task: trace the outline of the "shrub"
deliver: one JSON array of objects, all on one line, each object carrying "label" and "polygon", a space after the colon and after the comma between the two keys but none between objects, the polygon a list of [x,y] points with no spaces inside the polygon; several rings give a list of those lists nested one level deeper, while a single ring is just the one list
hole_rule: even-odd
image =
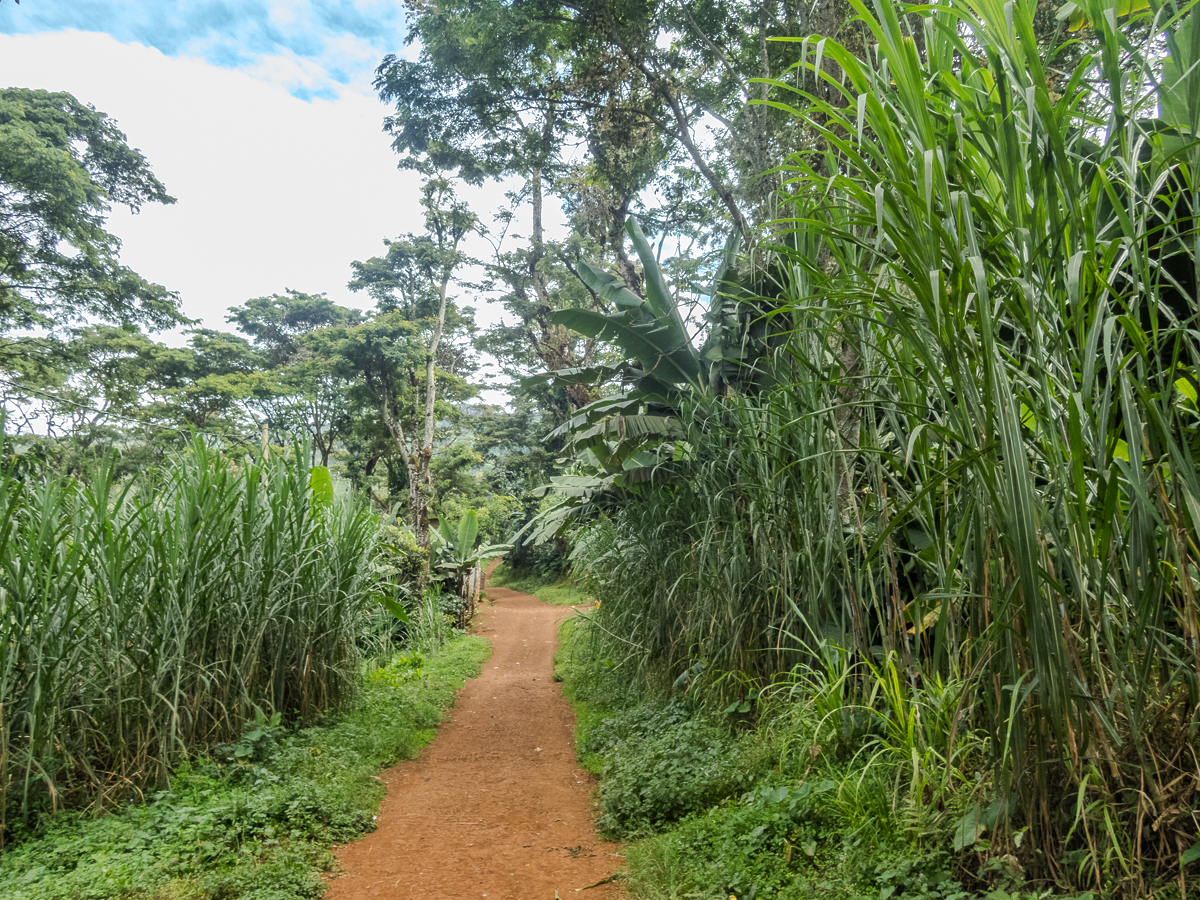
[{"label": "shrub", "polygon": [[630,886],[638,896],[659,897],[667,884],[669,895],[723,899],[732,896],[749,900],[758,897],[797,898],[811,896],[809,881],[825,874],[845,852],[841,823],[828,813],[828,799],[835,786],[832,781],[818,780],[795,786],[766,783],[738,798],[683,822],[679,827],[629,850]]},{"label": "shrub", "polygon": [[600,827],[615,835],[624,836],[650,831],[709,807],[752,782],[756,774],[741,757],[737,741],[726,730],[704,719],[690,717],[685,704],[679,700],[660,705],[643,705],[604,722],[581,747],[581,751],[601,753],[607,759],[602,771]]}]

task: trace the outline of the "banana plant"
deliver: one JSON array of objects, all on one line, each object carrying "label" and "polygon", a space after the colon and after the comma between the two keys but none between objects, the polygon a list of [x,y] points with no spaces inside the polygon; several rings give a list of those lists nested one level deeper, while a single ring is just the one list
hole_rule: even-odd
[{"label": "banana plant", "polygon": [[436,568],[456,573],[461,572],[475,565],[483,559],[500,555],[511,549],[512,544],[491,544],[475,547],[478,534],[478,516],[476,510],[468,510],[461,519],[456,530],[452,529],[448,521],[441,521],[435,540]]},{"label": "banana plant", "polygon": [[590,338],[612,341],[627,357],[619,364],[557,370],[526,379],[526,384],[549,380],[562,384],[589,384],[619,380],[627,389],[584,406],[547,437],[565,437],[575,456],[570,472],[552,479],[539,492],[557,496],[560,501],[536,517],[516,538],[536,543],[558,533],[601,499],[671,475],[690,453],[679,411],[688,400],[714,397],[726,391],[759,391],[773,383],[770,361],[778,344],[790,329],[774,302],[782,284],[778,267],[740,277],[734,269],[739,243],[735,236],[727,243],[713,284],[706,293],[709,299],[704,342],[696,347],[651,247],[635,219],[629,218],[624,229],[642,263],[646,297],[635,295],[620,277],[592,263],[581,261],[578,272],[586,285],[615,310],[607,314],[589,309],[564,309],[555,314],[554,321]]}]

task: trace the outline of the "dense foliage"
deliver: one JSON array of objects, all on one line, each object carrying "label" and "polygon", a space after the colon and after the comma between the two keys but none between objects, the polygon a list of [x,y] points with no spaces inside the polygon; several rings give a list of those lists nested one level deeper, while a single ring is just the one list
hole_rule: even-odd
[{"label": "dense foliage", "polygon": [[[26,370],[50,362],[42,357],[62,351],[63,326],[91,317],[121,323],[145,323],[160,327],[183,323],[175,297],[162,287],[148,282],[118,262],[120,240],[104,229],[104,216],[114,202],[136,211],[144,203],[174,203],[139,151],[131,148],[112,120],[69,94],[19,88],[0,89],[0,330],[4,335],[0,355],[6,369]],[[36,340],[29,330],[36,328],[50,331]]]},{"label": "dense foliage", "polygon": [[[916,834],[941,835],[954,852],[987,845],[988,856],[1018,859],[1029,877],[1140,897],[1183,885],[1195,859],[1199,666],[1195,591],[1199,514],[1193,170],[1195,19],[1170,7],[1126,24],[1085,3],[1094,53],[1069,74],[1046,67],[1033,34],[1033,5],[945,2],[904,16],[890,4],[856,5],[872,38],[869,53],[856,53],[832,41],[795,43],[796,63],[773,100],[819,138],[819,151],[794,155],[784,165],[788,217],[777,222],[776,289],[761,301],[788,339],[740,363],[767,377],[715,393],[697,378],[663,394],[675,418],[641,443],[610,437],[604,471],[650,464],[650,487],[622,480],[590,501],[609,513],[576,537],[576,558],[602,602],[597,615],[614,655],[679,676],[702,659],[726,696],[759,695],[783,676],[794,704],[817,702],[833,680],[839,693],[829,715],[848,749],[874,739],[907,751],[890,789]],[[606,412],[607,434],[657,401],[648,396],[638,408]],[[591,470],[596,473],[596,420],[583,415]],[[821,58],[834,58],[845,79],[825,74]],[[810,89],[821,78],[834,101]]]},{"label": "dense foliage", "polygon": [[258,712],[303,722],[349,703],[357,690],[363,638],[383,613],[372,601],[375,578],[366,562],[377,537],[374,518],[350,498],[333,499],[295,458],[231,458],[197,441],[167,465],[121,485],[109,465],[87,481],[21,472],[14,463],[0,477],[0,759],[5,825],[49,809],[110,801],[167,786],[173,766],[216,744],[234,742]]}]

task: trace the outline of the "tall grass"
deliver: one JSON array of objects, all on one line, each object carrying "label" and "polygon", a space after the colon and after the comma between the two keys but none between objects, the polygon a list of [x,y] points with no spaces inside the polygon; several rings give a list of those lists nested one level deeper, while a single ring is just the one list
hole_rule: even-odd
[{"label": "tall grass", "polygon": [[[995,768],[992,847],[1021,854],[1032,873],[1082,887],[1146,896],[1155,877],[1182,879],[1198,823],[1200,699],[1198,384],[1196,172],[1198,29],[1186,7],[1165,6],[1123,21],[1101,3],[1087,3],[1091,52],[1073,72],[1058,72],[1038,55],[1031,2],[950,0],[909,10],[851,0],[870,35],[863,60],[831,41],[798,42],[795,75],[775,84],[779,106],[802,120],[823,149],[788,160],[790,219],[776,224],[797,237],[774,251],[785,270],[779,308],[797,327],[774,365],[780,388],[761,396],[694,397],[687,413],[687,475],[580,536],[579,561],[604,581],[597,621],[648,660],[681,669],[695,657],[758,680],[821,658],[822,647],[847,646],[882,679],[884,660],[900,674],[894,691],[924,689],[940,678],[962,685],[961,715],[937,741],[977,726],[987,732]],[[826,79],[837,104],[803,90],[814,76]],[[821,59],[835,60],[844,76],[835,79]]]},{"label": "tall grass", "polygon": [[55,477],[22,481],[10,473],[0,475],[0,779],[4,800],[1,825],[64,805],[101,804],[165,784],[174,763],[215,743],[234,741],[258,709],[305,721],[348,700],[357,682],[363,619],[376,614],[366,560],[377,530],[373,517],[350,500],[332,501],[309,490],[309,469],[288,458],[261,463],[227,457],[198,440],[163,468],[122,488],[104,467],[86,482]]}]

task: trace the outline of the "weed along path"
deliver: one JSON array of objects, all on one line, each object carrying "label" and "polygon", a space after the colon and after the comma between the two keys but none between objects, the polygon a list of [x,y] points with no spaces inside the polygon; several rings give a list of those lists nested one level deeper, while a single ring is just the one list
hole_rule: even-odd
[{"label": "weed along path", "polygon": [[388,787],[375,832],[336,851],[343,870],[331,880],[326,900],[441,900],[455,897],[494,900],[551,900],[572,897],[597,900],[610,896],[608,884],[596,885],[617,871],[616,846],[598,840],[592,820],[591,797],[593,782],[577,765],[574,750],[574,716],[551,675],[559,626],[572,610],[548,605],[531,596],[502,588],[488,589],[495,603],[479,610],[475,631],[491,641],[494,653],[478,679],[467,683],[437,737],[417,760],[401,763],[384,774]]}]

